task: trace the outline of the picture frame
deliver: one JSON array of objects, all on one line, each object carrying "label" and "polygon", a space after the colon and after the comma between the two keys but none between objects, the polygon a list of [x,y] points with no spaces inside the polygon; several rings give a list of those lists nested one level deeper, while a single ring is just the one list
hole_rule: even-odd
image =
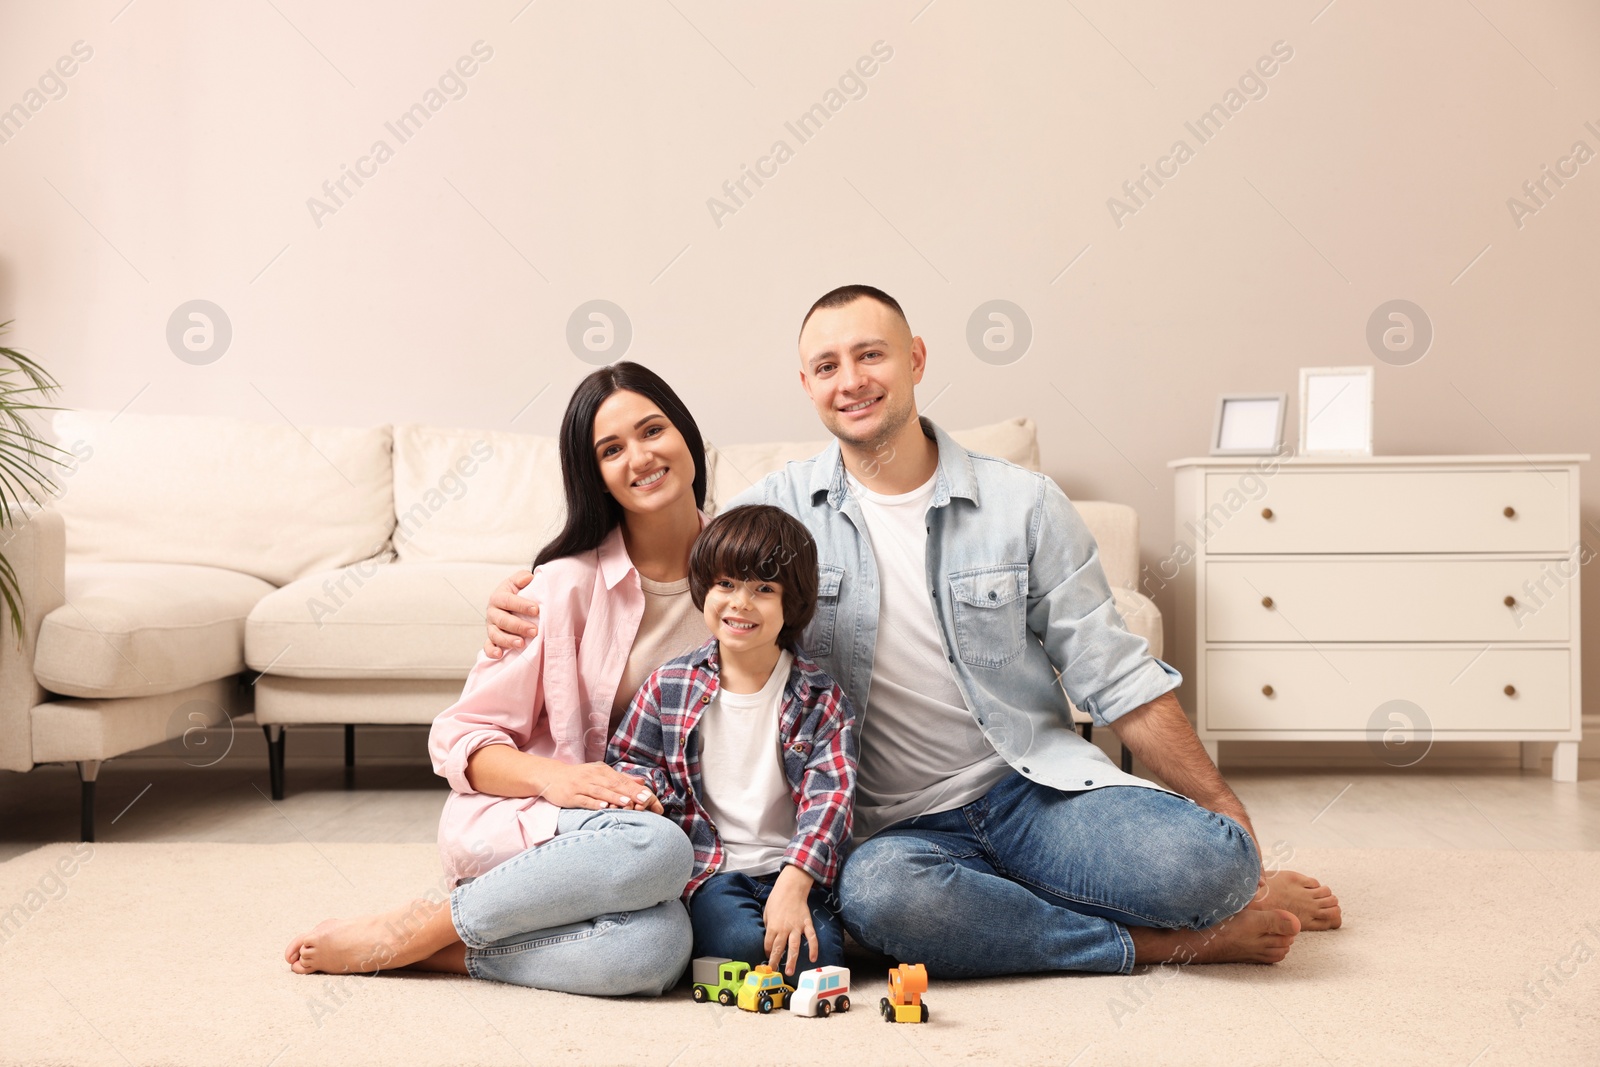
[{"label": "picture frame", "polygon": [[1299,455],[1372,456],[1373,400],[1374,372],[1372,366],[1301,368],[1299,398]]},{"label": "picture frame", "polygon": [[1219,396],[1211,440],[1210,454],[1214,456],[1277,455],[1281,451],[1287,399],[1286,393],[1254,393],[1250,394],[1223,394]]}]

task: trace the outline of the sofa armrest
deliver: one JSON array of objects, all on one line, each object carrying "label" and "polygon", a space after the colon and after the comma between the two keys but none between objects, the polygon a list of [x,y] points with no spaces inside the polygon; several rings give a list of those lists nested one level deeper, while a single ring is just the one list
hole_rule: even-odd
[{"label": "sofa armrest", "polygon": [[35,650],[42,620],[65,602],[65,533],[62,515],[52,508],[29,507],[25,510],[18,525],[0,528],[0,551],[15,573],[21,597],[23,632],[19,637],[13,628],[9,613],[0,608],[0,770],[26,771],[33,767],[31,708],[47,699],[45,690],[36,682],[34,674]]}]

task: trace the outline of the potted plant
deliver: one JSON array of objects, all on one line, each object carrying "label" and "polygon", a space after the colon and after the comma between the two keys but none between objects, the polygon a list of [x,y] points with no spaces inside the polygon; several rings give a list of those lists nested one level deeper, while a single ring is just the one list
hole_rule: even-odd
[{"label": "potted plant", "polygon": [[[0,530],[9,531],[18,523],[26,521],[26,504],[40,504],[41,498],[51,496],[54,483],[43,465],[71,460],[71,454],[42,438],[33,420],[35,412],[58,410],[41,402],[59,389],[58,383],[34,359],[14,349],[0,345]],[[3,550],[7,535],[0,539],[0,599],[9,615],[14,635],[20,641],[23,630],[21,594],[16,575]],[[0,323],[0,334],[5,334],[12,322]]]}]

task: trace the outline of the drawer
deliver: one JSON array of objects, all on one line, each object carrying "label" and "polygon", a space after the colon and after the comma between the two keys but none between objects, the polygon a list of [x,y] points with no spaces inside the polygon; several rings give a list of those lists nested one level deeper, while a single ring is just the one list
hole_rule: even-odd
[{"label": "drawer", "polygon": [[1568,640],[1571,623],[1571,592],[1577,573],[1577,560],[1429,560],[1344,558],[1340,559],[1208,560],[1206,575],[1206,637],[1207,641],[1374,642],[1382,641],[1557,642]]},{"label": "drawer", "polygon": [[1377,707],[1400,698],[1416,704],[1428,717],[1436,736],[1455,731],[1569,730],[1573,725],[1569,650],[1563,649],[1354,649],[1323,646],[1318,649],[1224,650],[1208,649],[1205,654],[1206,729],[1213,731],[1244,730],[1347,730],[1363,736]]},{"label": "drawer", "polygon": [[1379,469],[1296,471],[1282,468],[1270,475],[1211,472],[1205,476],[1205,512],[1192,533],[1211,553],[1549,552],[1565,556],[1570,551],[1569,478],[1567,470],[1429,471]]}]

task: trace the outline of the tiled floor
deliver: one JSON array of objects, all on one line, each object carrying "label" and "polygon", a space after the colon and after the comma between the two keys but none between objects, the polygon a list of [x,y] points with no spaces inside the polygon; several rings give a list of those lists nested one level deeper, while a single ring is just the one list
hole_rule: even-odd
[{"label": "tiled floor", "polygon": [[[1554,783],[1546,770],[1309,773],[1302,771],[1238,770],[1228,778],[1246,804],[1268,855],[1279,841],[1287,848],[1400,848],[1516,850],[1600,850],[1600,768],[1585,761],[1577,783]],[[287,841],[432,842],[445,788],[424,761],[367,761],[355,769],[352,789],[338,760],[291,761],[286,800],[271,803],[262,761],[231,757],[210,768],[190,768],[170,759],[126,758],[105,764],[98,783],[98,839],[104,841],[283,842]],[[26,774],[0,773],[0,862],[48,842],[78,839],[78,781],[68,767],[42,767]]]}]

